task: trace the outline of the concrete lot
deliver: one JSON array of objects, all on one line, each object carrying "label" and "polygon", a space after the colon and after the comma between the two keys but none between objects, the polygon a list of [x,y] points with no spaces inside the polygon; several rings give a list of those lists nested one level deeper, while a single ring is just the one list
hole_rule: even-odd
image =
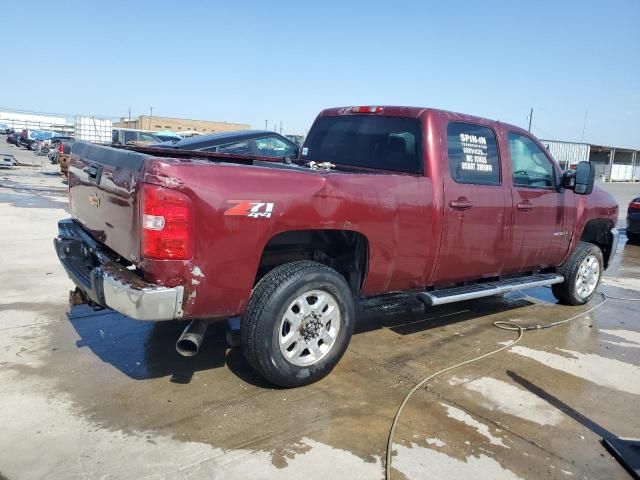
[{"label": "concrete lot", "polygon": [[[0,478],[17,479],[65,478],[316,479],[382,479],[385,447],[390,423],[400,401],[416,382],[439,369],[492,349],[514,337],[491,326],[495,320],[513,320],[527,326],[567,318],[590,308],[558,306],[546,288],[425,310],[415,301],[404,296],[366,303],[348,352],[331,375],[319,383],[296,390],[274,389],[253,372],[238,349],[226,349],[223,328],[210,328],[202,353],[188,360],[175,354],[174,344],[184,325],[174,321],[155,324],[134,321],[108,311],[95,312],[83,307],[67,308],[67,294],[72,285],[59,265],[52,246],[57,220],[67,216],[66,186],[58,175],[42,173],[40,168],[23,166],[0,171],[0,222],[2,237],[0,280],[3,292],[0,308]],[[393,478],[448,479],[629,478],[599,442],[602,436],[640,437],[640,316],[638,303],[610,300],[598,310],[565,326],[526,334],[522,343],[509,351],[441,377],[411,400],[397,429]],[[623,234],[615,264],[607,273],[601,290],[613,295],[640,298],[640,247],[627,245]],[[34,161],[33,153],[7,146],[0,136],[0,152],[15,152],[20,161]],[[622,188],[624,197],[640,187]]]}]

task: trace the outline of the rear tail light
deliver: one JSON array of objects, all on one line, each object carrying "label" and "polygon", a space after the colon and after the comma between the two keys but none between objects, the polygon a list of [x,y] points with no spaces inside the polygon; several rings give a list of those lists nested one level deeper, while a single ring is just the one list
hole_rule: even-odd
[{"label": "rear tail light", "polygon": [[193,234],[191,200],[187,195],[172,189],[143,183],[142,190],[142,255],[146,258],[164,260],[170,259],[181,260],[191,259],[192,255]]},{"label": "rear tail light", "polygon": [[384,107],[376,106],[353,106],[355,107],[351,107],[351,112],[356,113],[378,113],[382,111]]},{"label": "rear tail light", "polygon": [[62,142],[60,142],[58,146],[58,152],[61,154],[65,153],[64,152],[64,147]]},{"label": "rear tail light", "polygon": [[635,208],[640,209],[640,198],[635,198],[637,199],[632,200],[629,205],[629,208]]}]

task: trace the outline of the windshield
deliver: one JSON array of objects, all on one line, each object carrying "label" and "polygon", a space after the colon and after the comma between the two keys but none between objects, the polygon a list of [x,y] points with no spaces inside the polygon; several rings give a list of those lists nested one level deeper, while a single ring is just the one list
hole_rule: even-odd
[{"label": "windshield", "polygon": [[302,160],[321,162],[325,161],[340,164],[410,173],[422,173],[423,169],[421,155],[421,130],[419,120],[415,118],[360,115],[351,115],[347,116],[331,116],[319,117],[314,124],[305,142],[301,156]]}]

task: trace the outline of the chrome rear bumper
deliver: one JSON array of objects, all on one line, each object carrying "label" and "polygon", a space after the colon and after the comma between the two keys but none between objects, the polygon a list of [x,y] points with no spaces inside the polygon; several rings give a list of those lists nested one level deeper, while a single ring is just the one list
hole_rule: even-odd
[{"label": "chrome rear bumper", "polygon": [[145,282],[137,275],[112,259],[77,223],[70,219],[59,221],[59,234],[54,243],[58,257],[70,278],[92,303],[115,310],[133,319],[158,321],[182,318],[183,286],[178,286],[169,288]]}]

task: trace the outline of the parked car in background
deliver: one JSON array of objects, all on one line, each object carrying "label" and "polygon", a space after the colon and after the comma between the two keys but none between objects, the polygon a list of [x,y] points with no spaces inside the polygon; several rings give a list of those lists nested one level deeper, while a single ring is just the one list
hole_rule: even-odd
[{"label": "parked car in background", "polygon": [[21,134],[17,132],[13,131],[7,135],[6,140],[7,143],[12,144],[16,146],[19,146],[20,136]]},{"label": "parked car in background", "polygon": [[640,195],[631,201],[628,206],[627,217],[627,237],[629,242],[634,243],[640,243]]},{"label": "parked car in background", "polygon": [[125,145],[146,145],[155,144],[162,141],[152,133],[146,131],[134,129],[120,128],[114,128],[112,131],[112,145],[116,146]]},{"label": "parked car in background", "polygon": [[223,132],[193,137],[176,142],[166,142],[154,146],[166,148],[222,153],[280,158],[297,158],[299,150],[298,146],[283,136],[272,131],[258,130],[241,130],[243,131]]},{"label": "parked car in background", "polygon": [[34,134],[34,141],[31,145],[31,150],[35,151],[38,154],[44,154],[48,153],[49,147],[52,139],[56,137],[62,135],[56,132],[44,131],[39,131]]},{"label": "parked car in background", "polygon": [[170,141],[173,142],[177,142],[183,139],[183,137],[182,136],[170,131],[160,131],[158,132],[154,132],[154,135],[159,138],[162,142],[166,142]]},{"label": "parked car in background", "polygon": [[50,140],[49,146],[48,157],[52,164],[59,164],[59,147],[62,142],[66,140],[72,142],[75,138],[71,136],[65,136],[62,135],[54,137]]},{"label": "parked car in background", "polygon": [[181,131],[180,134],[183,138],[187,138],[195,136],[200,136],[205,135],[204,133],[190,130],[186,131]]},{"label": "parked car in background", "polygon": [[37,141],[47,140],[51,138],[56,135],[56,132],[39,130],[31,129],[24,129],[21,133],[19,142],[20,146],[24,146],[30,150],[33,150]]},{"label": "parked car in background", "polygon": [[7,124],[1,123],[0,124],[0,133],[7,134],[9,133],[10,128]]}]

